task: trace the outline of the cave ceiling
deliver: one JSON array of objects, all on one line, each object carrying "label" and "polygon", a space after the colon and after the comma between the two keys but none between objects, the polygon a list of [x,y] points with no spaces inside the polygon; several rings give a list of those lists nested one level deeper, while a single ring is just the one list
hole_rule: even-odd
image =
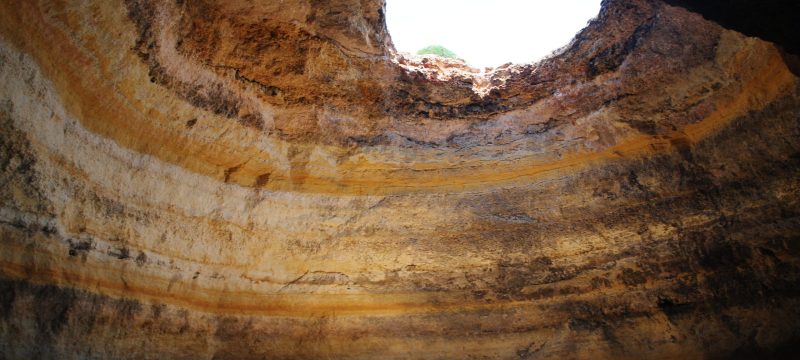
[{"label": "cave ceiling", "polygon": [[765,1],[760,13],[734,1],[727,12],[720,2],[605,0],[599,14],[565,46],[539,62],[476,70],[460,60],[397,53],[385,26],[384,0],[103,0],[0,1],[0,359],[170,358],[471,358],[514,359],[585,358],[790,358],[800,340],[800,109],[795,40],[789,15],[764,20],[796,5]]}]

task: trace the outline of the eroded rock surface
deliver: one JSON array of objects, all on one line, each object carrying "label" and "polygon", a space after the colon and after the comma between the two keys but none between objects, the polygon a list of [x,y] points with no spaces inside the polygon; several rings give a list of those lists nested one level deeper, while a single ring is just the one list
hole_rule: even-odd
[{"label": "eroded rock surface", "polygon": [[484,73],[456,61],[405,57],[393,51],[380,0],[244,1],[66,0],[0,1],[0,358],[637,358],[722,358],[792,354],[800,337],[800,89],[781,52],[770,43],[729,30],[684,9],[654,0],[605,1],[600,14],[563,49],[540,63],[505,65]]}]

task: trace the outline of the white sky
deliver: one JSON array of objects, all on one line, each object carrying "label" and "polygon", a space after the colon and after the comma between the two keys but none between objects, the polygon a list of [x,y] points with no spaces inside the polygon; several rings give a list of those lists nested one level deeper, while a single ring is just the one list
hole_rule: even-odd
[{"label": "white sky", "polygon": [[526,63],[536,61],[565,45],[593,18],[597,16],[600,8],[600,0],[387,0],[386,16],[388,28],[397,51],[414,53],[429,45],[441,45],[452,51],[475,67],[499,66],[507,62]]}]

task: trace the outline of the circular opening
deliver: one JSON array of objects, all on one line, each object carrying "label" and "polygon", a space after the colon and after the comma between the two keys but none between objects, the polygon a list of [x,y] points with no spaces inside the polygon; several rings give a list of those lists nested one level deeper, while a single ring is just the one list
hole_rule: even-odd
[{"label": "circular opening", "polygon": [[414,54],[424,53],[461,58],[474,67],[493,67],[508,63],[528,63],[537,61],[568,43],[587,23],[598,14],[601,0],[560,0],[556,1],[510,0],[494,0],[490,2],[479,0],[387,0],[386,18],[388,28],[397,51]]}]

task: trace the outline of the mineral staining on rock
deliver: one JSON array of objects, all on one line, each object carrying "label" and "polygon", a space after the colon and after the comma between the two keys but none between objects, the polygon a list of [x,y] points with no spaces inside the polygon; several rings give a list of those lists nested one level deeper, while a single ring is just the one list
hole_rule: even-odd
[{"label": "mineral staining on rock", "polygon": [[114,0],[110,1],[12,1],[0,3],[0,177],[0,358],[695,358],[789,351],[798,338],[800,275],[800,103],[797,80],[774,45],[723,28],[691,12],[656,1],[607,1],[598,17],[561,52],[537,64],[505,65],[485,74],[451,59],[408,59],[395,54],[384,25],[382,1],[209,1]]}]

